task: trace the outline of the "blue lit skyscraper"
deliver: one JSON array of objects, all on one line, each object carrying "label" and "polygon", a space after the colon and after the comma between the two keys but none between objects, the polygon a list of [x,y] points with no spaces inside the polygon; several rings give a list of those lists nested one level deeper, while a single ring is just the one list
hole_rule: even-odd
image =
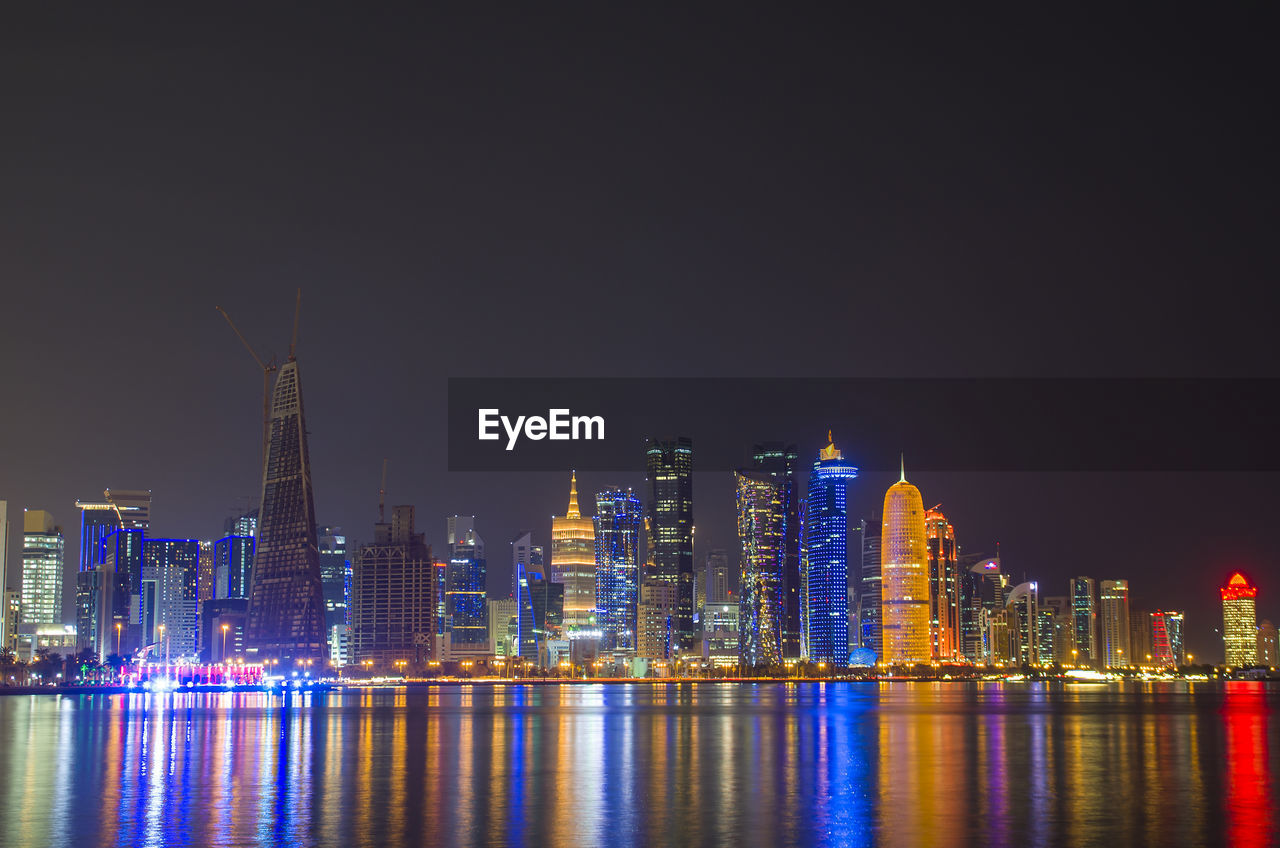
[{"label": "blue lit skyscraper", "polygon": [[784,623],[785,619],[784,580],[786,513],[785,482],[765,472],[743,469],[735,472],[738,532],[741,555],[739,618],[739,648],[741,665],[747,668],[777,667],[783,664]]},{"label": "blue lit skyscraper", "polygon": [[597,511],[595,518],[596,585],[597,621],[603,633],[602,648],[613,650],[636,650],[639,561],[639,542],[642,519],[642,508],[639,498],[630,491],[615,488],[599,492],[596,497]]},{"label": "blue lit skyscraper", "polygon": [[877,659],[882,656],[881,619],[881,525],[879,521],[864,519],[860,522],[860,542],[861,570],[859,584],[859,637],[860,647],[875,652]]},{"label": "blue lit skyscraper", "polygon": [[857,476],[857,469],[835,448],[829,432],[827,446],[822,449],[809,477],[805,517],[806,610],[808,655],[811,661],[843,666],[849,659],[847,484]]},{"label": "blue lit skyscraper", "polygon": [[445,576],[445,614],[451,626],[451,647],[456,652],[485,653],[488,649],[487,563],[484,542],[475,531],[475,516],[452,516],[447,519],[447,541],[450,547],[450,557]]}]

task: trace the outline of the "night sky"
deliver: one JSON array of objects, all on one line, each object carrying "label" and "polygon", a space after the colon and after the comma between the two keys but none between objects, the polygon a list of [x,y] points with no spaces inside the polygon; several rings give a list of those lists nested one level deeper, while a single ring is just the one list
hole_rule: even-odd
[{"label": "night sky", "polygon": [[[304,289],[299,346],[319,521],[368,539],[375,516],[382,458],[389,458],[388,503],[414,503],[429,542],[443,546],[445,514],[475,513],[489,548],[491,590],[507,584],[507,541],[527,526],[546,544],[551,512],[563,513],[569,474],[446,473],[445,387],[448,376],[1276,376],[1274,318],[1277,124],[1273,10],[1262,3],[1179,14],[1165,9],[851,10],[581,6],[396,13],[363,9],[124,9],[7,9],[0,32],[4,130],[0,135],[0,351],[7,379],[0,423],[0,498],[9,500],[19,561],[21,507],[48,508],[68,531],[68,562],[79,548],[75,500],[98,498],[104,488],[152,488],[154,535],[216,538],[226,517],[259,500],[260,372],[214,308],[222,305],[264,356],[287,354],[296,287]],[[1280,574],[1275,555],[1276,476],[1268,474],[943,474],[910,468],[911,445],[898,445],[928,505],[942,502],[965,550],[991,552],[999,539],[1009,571],[1041,580],[1043,594],[1064,594],[1069,575],[1130,578],[1135,609],[1186,607],[1192,652],[1220,658],[1218,584],[1237,566],[1261,583],[1260,615],[1280,616]],[[698,551],[735,546],[731,481],[721,472],[696,478]],[[797,415],[797,432],[758,435],[797,441],[807,466],[829,427],[856,463],[859,435]],[[876,472],[854,483],[853,510],[876,511],[892,475]],[[636,475],[583,475],[583,494],[611,482],[640,485]],[[937,426],[998,409],[937,409]]]}]

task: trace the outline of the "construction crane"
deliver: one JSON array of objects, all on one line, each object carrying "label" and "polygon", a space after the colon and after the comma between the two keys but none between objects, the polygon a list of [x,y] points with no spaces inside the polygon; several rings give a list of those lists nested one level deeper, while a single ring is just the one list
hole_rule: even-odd
[{"label": "construction crane", "polygon": [[388,462],[384,457],[382,468],[382,472],[381,483],[379,493],[379,516],[378,523],[381,524],[385,523],[385,498],[386,488],[387,468]]},{"label": "construction crane", "polygon": [[[256,352],[238,329],[225,310],[218,306],[216,308],[222,315],[263,372],[263,424],[261,454],[261,461],[264,468],[267,454],[270,424],[270,375],[278,370],[278,366],[274,358],[268,363],[264,363],[262,359]],[[292,360],[296,339],[298,317],[295,311],[294,337],[290,347],[290,357]],[[300,288],[298,294],[298,308],[300,308]]]}]

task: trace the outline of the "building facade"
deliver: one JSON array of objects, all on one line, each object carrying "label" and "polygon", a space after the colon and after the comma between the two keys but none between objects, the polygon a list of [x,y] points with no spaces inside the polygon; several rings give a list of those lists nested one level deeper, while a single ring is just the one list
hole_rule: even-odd
[{"label": "building facade", "polygon": [[850,653],[848,596],[849,579],[848,556],[848,483],[856,478],[858,469],[836,448],[829,431],[827,446],[821,449],[810,473],[807,490],[804,527],[805,609],[807,656],[810,661],[840,666],[848,665]]},{"label": "building facade", "polygon": [[1100,644],[1103,667],[1107,669],[1126,668],[1136,664],[1131,644],[1129,589],[1128,580],[1102,580],[1099,592]]},{"label": "building facade", "polygon": [[645,580],[670,584],[674,588],[672,612],[676,647],[685,652],[695,647],[694,613],[695,609],[695,582],[693,548],[693,451],[691,439],[681,437],[672,439],[650,439],[646,451],[647,520],[650,560]]},{"label": "building facade", "polygon": [[553,516],[551,528],[551,556],[550,569],[552,580],[564,584],[565,600],[564,614],[566,629],[572,631],[594,629],[596,624],[596,576],[595,527],[593,518],[581,516],[576,486],[576,473],[572,473],[568,507],[564,516]]},{"label": "building facade", "polygon": [[858,639],[860,647],[874,652],[878,661],[883,655],[883,648],[881,622],[882,605],[881,578],[881,553],[880,549],[882,532],[881,521],[862,519],[859,526],[860,573],[858,583]]},{"label": "building facade", "polygon": [[595,517],[594,540],[595,545],[597,622],[602,633],[603,648],[614,651],[634,651],[637,646],[639,577],[640,573],[640,537],[643,518],[641,500],[630,491],[614,488],[596,494],[597,513]]},{"label": "building facade", "polygon": [[350,642],[353,664],[361,664],[367,660],[375,667],[388,667],[399,661],[420,664],[432,658],[437,610],[437,569],[423,534],[415,533],[414,507],[397,505],[393,510],[393,521],[375,524],[374,544],[361,546],[353,571]]},{"label": "building facade", "polygon": [[21,618],[18,626],[22,634],[35,634],[38,629],[62,628],[62,602],[65,541],[62,530],[49,512],[42,510],[25,510],[21,581]]},{"label": "building facade", "polygon": [[757,470],[739,470],[735,475],[741,570],[739,582],[739,643],[741,663],[747,669],[781,666],[784,661],[784,643],[786,611],[784,571],[786,560],[786,508],[785,481]]},{"label": "building facade", "polygon": [[920,490],[907,481],[904,469],[899,481],[889,488],[884,498],[881,545],[883,661],[890,664],[905,665],[930,662],[932,657],[930,630],[928,555],[923,503]]},{"label": "building facade", "polygon": [[772,479],[778,485],[781,503],[781,590],[782,598],[781,629],[781,650],[784,661],[801,658],[803,631],[801,607],[802,576],[800,562],[800,497],[796,475],[799,457],[795,446],[781,442],[764,442],[754,446],[752,452],[753,470]]},{"label": "building facade", "polygon": [[954,529],[938,506],[925,511],[925,524],[929,558],[928,562],[930,595],[930,638],[933,657],[944,662],[954,662],[962,657],[960,646],[960,577],[958,571],[958,553]]},{"label": "building facade", "polygon": [[1256,607],[1257,588],[1240,572],[1235,572],[1220,590],[1223,610],[1223,633],[1225,666],[1237,668],[1256,665],[1258,661]]}]

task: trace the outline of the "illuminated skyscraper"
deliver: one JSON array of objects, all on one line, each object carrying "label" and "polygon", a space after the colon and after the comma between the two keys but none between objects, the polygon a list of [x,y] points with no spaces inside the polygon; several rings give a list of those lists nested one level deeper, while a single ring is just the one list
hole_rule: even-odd
[{"label": "illuminated skyscraper", "polygon": [[[98,639],[105,615],[107,623],[114,618],[106,606],[114,577],[102,567],[106,558],[107,537],[119,529],[145,531],[149,528],[150,490],[134,490],[106,489],[100,502],[75,502],[81,513],[80,551],[76,581],[76,622],[79,647],[103,655]],[[128,598],[124,596],[118,600],[127,608]]]},{"label": "illuminated skyscraper", "polygon": [[1018,665],[1039,665],[1040,628],[1038,594],[1038,585],[1034,582],[1025,582],[1016,586],[1009,595],[1005,609],[1011,647],[1011,660]]},{"label": "illuminated skyscraper", "polygon": [[1007,575],[1002,574],[1000,557],[966,556],[959,567],[961,574],[961,645],[964,657],[975,664],[988,665],[994,658],[990,624],[994,617],[1003,614],[1008,583]]},{"label": "illuminated skyscraper", "polygon": [[198,573],[200,544],[198,540],[172,539],[145,539],[143,543],[143,568],[140,613],[142,628],[142,645],[155,645],[152,654],[153,659],[195,657],[198,622]]},{"label": "illuminated skyscraper", "polygon": [[1096,668],[1100,666],[1101,655],[1098,639],[1098,625],[1097,598],[1094,578],[1078,577],[1070,580],[1070,595],[1074,628],[1074,637],[1076,654],[1074,659],[1077,666]]},{"label": "illuminated skyscraper", "polygon": [[1276,626],[1268,620],[1264,620],[1257,628],[1257,661],[1259,665],[1272,669],[1280,665],[1280,654],[1278,654],[1278,635]]},{"label": "illuminated skyscraper", "polygon": [[848,562],[847,486],[857,475],[857,468],[836,449],[829,431],[827,446],[821,449],[809,477],[806,504],[805,541],[804,545],[808,660],[843,666],[849,662]]},{"label": "illuminated skyscraper", "polygon": [[141,608],[144,534],[142,530],[121,528],[112,533],[103,540],[104,554],[99,589],[103,593],[98,602],[99,612],[96,643],[102,657],[114,654],[128,656],[144,644],[142,640]]},{"label": "illuminated skyscraper", "polygon": [[345,665],[349,660],[349,624],[348,615],[352,585],[352,562],[348,556],[346,536],[341,533],[341,527],[322,527],[317,530],[318,545],[325,609],[326,634],[329,641],[330,656],[336,665]]},{"label": "illuminated skyscraper", "polygon": [[904,469],[900,480],[889,488],[884,498],[881,552],[882,560],[882,618],[884,661],[891,664],[929,663],[931,659],[928,553],[922,497],[918,488],[906,481]]},{"label": "illuminated skyscraper", "polygon": [[882,531],[881,522],[862,518],[859,529],[859,547],[861,558],[860,565],[858,602],[859,612],[860,647],[874,651],[878,660],[883,657],[881,618],[882,613],[881,572],[881,554],[880,550]]},{"label": "illuminated skyscraper", "polygon": [[254,555],[254,540],[251,536],[225,536],[214,543],[215,576],[214,599],[247,599],[251,578]]},{"label": "illuminated skyscraper", "polygon": [[[488,653],[487,563],[484,542],[475,531],[475,516],[454,516],[447,519],[447,541],[450,547],[450,556],[445,578],[445,612],[451,627],[450,651],[462,653]],[[520,564],[526,567],[530,564],[526,561]],[[526,545],[526,556],[531,547]]]},{"label": "illuminated skyscraper", "polygon": [[780,590],[782,594],[781,647],[783,659],[798,659],[801,655],[802,629],[801,615],[800,526],[799,503],[800,499],[795,477],[798,454],[794,445],[788,445],[782,442],[764,442],[753,447],[753,471],[769,476],[778,484],[781,499],[782,569]]},{"label": "illuminated skyscraper", "polygon": [[653,660],[668,660],[676,646],[676,635],[674,630],[675,588],[666,580],[648,580],[641,583],[638,608],[638,630],[637,657]]},{"label": "illuminated skyscraper", "polygon": [[960,579],[958,571],[958,553],[953,525],[949,524],[939,505],[925,512],[925,521],[929,560],[930,610],[930,630],[931,646],[934,658],[945,661],[954,661],[962,657],[960,646]]},{"label": "illuminated skyscraper", "polygon": [[1150,625],[1152,644],[1153,665],[1162,668],[1175,668],[1183,664],[1181,653],[1181,614],[1176,612],[1157,611],[1150,613]]},{"label": "illuminated skyscraper", "polygon": [[615,488],[596,493],[595,541],[597,621],[603,633],[603,648],[616,651],[634,651],[636,647],[641,524],[643,520],[641,501],[630,491]]},{"label": "illuminated skyscraper", "polygon": [[[650,440],[646,452],[646,481],[649,496],[648,513],[649,543],[651,547],[652,572],[645,575],[645,580],[661,581],[673,586],[673,615],[675,646],[682,650],[692,650],[695,640],[694,623],[693,507],[692,444],[690,439],[682,437],[676,439]],[[656,599],[666,596],[659,592],[652,596]]]},{"label": "illuminated skyscraper", "polygon": [[720,549],[709,551],[706,558],[706,572],[705,576],[706,584],[704,600],[708,604],[721,604],[728,603],[730,599],[729,580],[729,559],[727,551]]},{"label": "illuminated skyscraper", "polygon": [[595,529],[593,519],[580,515],[575,474],[571,474],[571,483],[568,507],[564,516],[553,516],[551,532],[551,569],[552,581],[564,584],[564,611],[565,625],[567,629],[593,628],[595,624],[596,588]]},{"label": "illuminated skyscraper", "polygon": [[22,633],[34,633],[41,628],[62,627],[62,583],[65,541],[61,527],[57,526],[51,514],[43,510],[25,510],[22,560],[20,629]]},{"label": "illuminated skyscraper", "polygon": [[1220,591],[1223,609],[1223,630],[1225,665],[1234,668],[1257,665],[1256,589],[1242,573],[1235,571]]},{"label": "illuminated skyscraper", "polygon": [[328,649],[325,627],[325,612],[307,439],[298,361],[292,356],[280,367],[273,394],[268,448],[263,473],[263,490],[245,636],[247,656],[254,660],[273,658],[284,660],[327,659]]},{"label": "illuminated skyscraper", "polygon": [[784,662],[783,646],[785,605],[783,588],[784,584],[786,513],[785,482],[768,473],[754,470],[739,470],[735,475],[737,503],[737,520],[741,562],[739,598],[739,643],[742,665],[747,668],[778,666]]},{"label": "illuminated skyscraper", "polygon": [[517,611],[517,634],[515,643],[518,656],[536,665],[542,663],[546,642],[557,634],[562,626],[564,589],[562,584],[548,580],[542,572],[527,570],[525,562],[517,561],[516,607]]},{"label": "illuminated skyscraper", "polygon": [[1131,645],[1129,591],[1128,580],[1102,580],[1100,589],[1099,602],[1102,658],[1105,669],[1124,668],[1137,664]]}]

